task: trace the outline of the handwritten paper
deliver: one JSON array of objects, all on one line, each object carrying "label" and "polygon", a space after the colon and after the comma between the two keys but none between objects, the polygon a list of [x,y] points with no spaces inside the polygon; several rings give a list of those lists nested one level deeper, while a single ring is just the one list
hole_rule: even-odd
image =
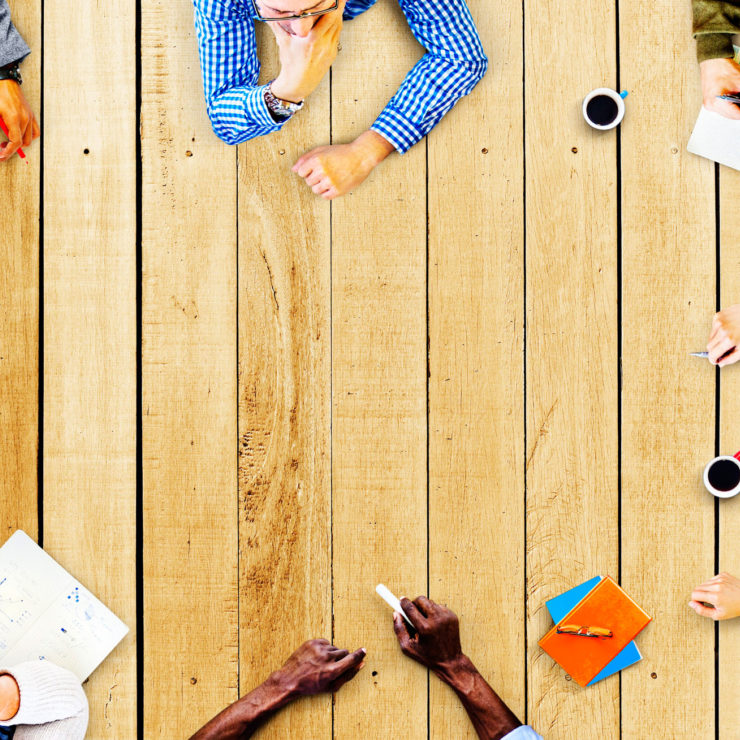
[{"label": "handwritten paper", "polygon": [[82,682],[92,673],[129,631],[127,626],[22,531],[18,529],[0,549],[0,665],[9,666],[28,660],[46,659],[74,673]]}]

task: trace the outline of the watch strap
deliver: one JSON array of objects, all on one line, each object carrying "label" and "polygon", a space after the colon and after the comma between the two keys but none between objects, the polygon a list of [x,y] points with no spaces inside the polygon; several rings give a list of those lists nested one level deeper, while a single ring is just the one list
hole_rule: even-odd
[{"label": "watch strap", "polygon": [[18,83],[19,85],[22,84],[22,78],[20,73],[19,64],[16,62],[0,67],[0,80],[5,80],[9,79]]},{"label": "watch strap", "polygon": [[270,83],[265,87],[264,98],[268,109],[276,121],[281,122],[290,118],[304,106],[303,100],[299,103],[294,103],[290,101],[286,101],[276,97],[272,92]]}]

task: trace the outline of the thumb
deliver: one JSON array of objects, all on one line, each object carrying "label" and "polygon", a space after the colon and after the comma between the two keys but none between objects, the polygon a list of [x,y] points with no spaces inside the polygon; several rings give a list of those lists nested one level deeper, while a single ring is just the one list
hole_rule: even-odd
[{"label": "thumb", "polygon": [[712,619],[716,621],[718,617],[716,609],[707,607],[695,601],[690,601],[689,605],[698,615]]},{"label": "thumb", "polygon": [[344,685],[356,676],[362,668],[363,664],[360,665],[349,670],[337,678],[329,687],[330,692],[335,693]]}]

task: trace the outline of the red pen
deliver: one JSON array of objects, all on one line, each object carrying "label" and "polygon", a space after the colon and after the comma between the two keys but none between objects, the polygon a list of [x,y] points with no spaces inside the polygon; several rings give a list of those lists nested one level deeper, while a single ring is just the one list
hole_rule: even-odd
[{"label": "red pen", "polygon": [[[8,129],[5,123],[0,116],[0,127],[5,135],[9,138],[9,134]],[[21,159],[25,159],[25,154],[20,147],[16,150]]]}]

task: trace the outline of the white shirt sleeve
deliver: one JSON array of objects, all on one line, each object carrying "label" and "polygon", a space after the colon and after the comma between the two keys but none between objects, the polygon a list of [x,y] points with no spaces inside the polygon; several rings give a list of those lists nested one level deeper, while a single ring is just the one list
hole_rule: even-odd
[{"label": "white shirt sleeve", "polygon": [[0,668],[0,673],[9,674],[15,679],[20,691],[20,709],[13,718],[3,723],[7,726],[20,726],[15,738],[33,737],[38,738],[64,738],[70,740],[76,740],[84,738],[88,722],[88,703],[80,683],[74,674],[48,661],[29,661],[10,668]]},{"label": "white shirt sleeve", "polygon": [[535,732],[531,727],[522,725],[506,735],[504,740],[543,740],[542,736]]}]

